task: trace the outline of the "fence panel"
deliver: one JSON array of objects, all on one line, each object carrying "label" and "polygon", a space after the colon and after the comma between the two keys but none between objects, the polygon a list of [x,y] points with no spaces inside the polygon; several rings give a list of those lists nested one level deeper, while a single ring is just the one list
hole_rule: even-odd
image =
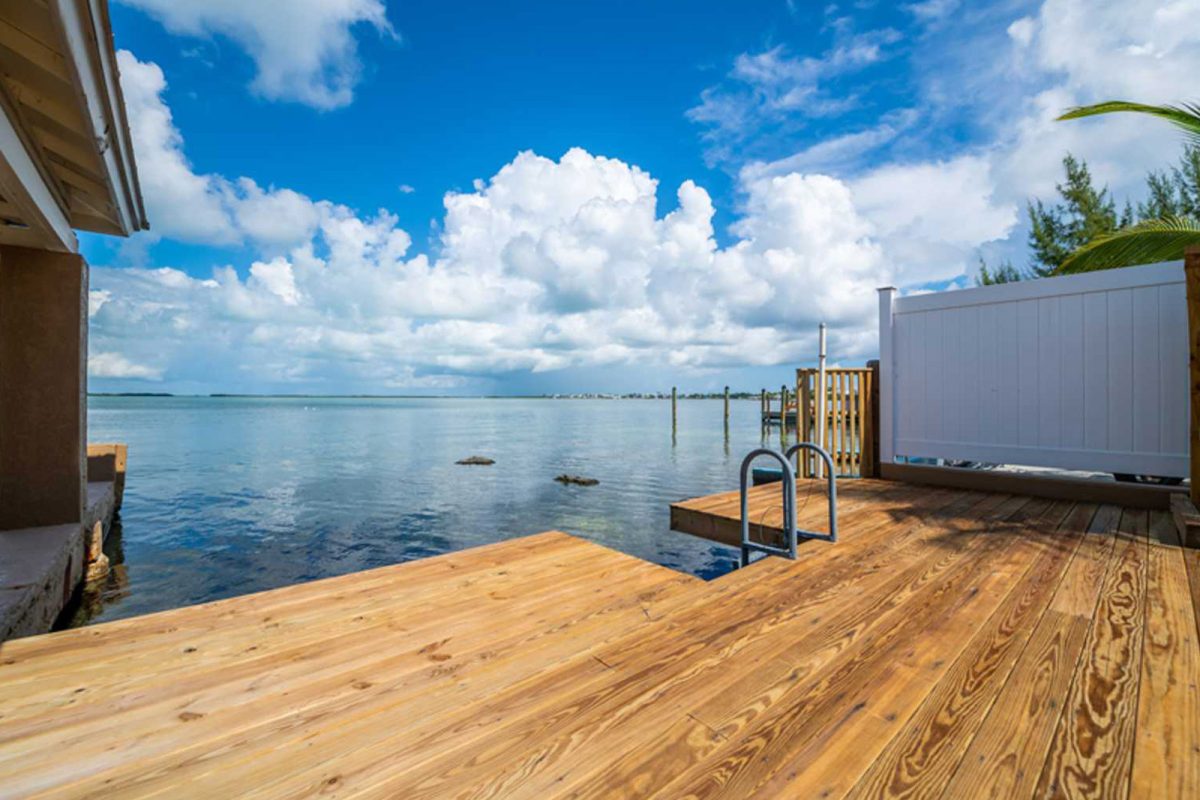
[{"label": "fence panel", "polygon": [[[875,433],[877,424],[873,414],[874,370],[867,368],[835,368],[826,370],[825,395],[826,408],[825,447],[830,454],[839,475],[869,477],[875,475]],[[796,382],[798,441],[818,442],[817,421],[818,369],[797,369]],[[810,478],[816,474],[816,456],[807,451],[801,457],[801,476]]]},{"label": "fence panel", "polygon": [[1183,264],[1169,263],[899,298],[893,289],[880,290],[881,448],[885,463],[900,458],[928,458],[1180,477],[1188,474],[1188,337]]}]

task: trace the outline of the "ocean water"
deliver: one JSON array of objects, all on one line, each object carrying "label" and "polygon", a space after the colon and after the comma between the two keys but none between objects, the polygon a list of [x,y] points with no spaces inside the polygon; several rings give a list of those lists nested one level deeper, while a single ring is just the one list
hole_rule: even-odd
[{"label": "ocean water", "polygon": [[[73,624],[116,619],[434,555],[551,529],[563,530],[650,561],[707,578],[727,572],[736,566],[737,551],[669,530],[669,502],[735,488],[741,457],[761,442],[758,400],[733,401],[727,435],[720,400],[680,400],[677,434],[672,435],[669,400],[200,398],[92,397],[89,401],[89,441],[128,443],[129,455],[124,504],[107,549],[115,567],[102,590],[87,597]],[[599,479],[597,486],[563,486],[552,479],[563,472]],[[474,454],[496,459],[493,466],[458,466],[455,461]]]}]

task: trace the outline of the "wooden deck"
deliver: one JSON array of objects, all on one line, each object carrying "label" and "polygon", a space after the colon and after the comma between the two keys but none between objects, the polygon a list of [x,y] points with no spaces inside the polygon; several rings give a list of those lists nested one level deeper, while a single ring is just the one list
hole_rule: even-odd
[{"label": "wooden deck", "polygon": [[[0,796],[531,798],[564,797],[1042,797],[1184,798],[1200,796],[1200,660],[1195,604],[1200,562],[1176,545],[1168,514],[1008,495],[846,481],[840,544],[808,543],[796,562],[771,558],[707,584],[563,534],[550,533],[398,566],[140,618],[5,643],[0,650]],[[818,525],[824,498],[802,511],[802,524]]]}]

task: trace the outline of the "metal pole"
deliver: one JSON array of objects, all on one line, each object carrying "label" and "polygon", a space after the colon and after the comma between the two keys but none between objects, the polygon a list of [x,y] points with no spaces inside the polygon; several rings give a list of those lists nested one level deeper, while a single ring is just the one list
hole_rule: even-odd
[{"label": "metal pole", "polygon": [[[825,441],[827,406],[826,375],[826,324],[822,322],[819,326],[819,340],[817,390],[817,409],[816,444],[823,450],[827,450]],[[821,459],[817,459],[817,477],[822,477],[825,468],[824,463]]]}]

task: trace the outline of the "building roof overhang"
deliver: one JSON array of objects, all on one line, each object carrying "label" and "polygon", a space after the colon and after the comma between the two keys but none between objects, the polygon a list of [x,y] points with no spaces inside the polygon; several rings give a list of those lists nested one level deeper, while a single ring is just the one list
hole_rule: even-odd
[{"label": "building roof overhang", "polygon": [[13,3],[0,3],[0,243],[69,251],[78,249],[74,229],[123,236],[148,228],[125,111],[106,0],[23,0]]}]

